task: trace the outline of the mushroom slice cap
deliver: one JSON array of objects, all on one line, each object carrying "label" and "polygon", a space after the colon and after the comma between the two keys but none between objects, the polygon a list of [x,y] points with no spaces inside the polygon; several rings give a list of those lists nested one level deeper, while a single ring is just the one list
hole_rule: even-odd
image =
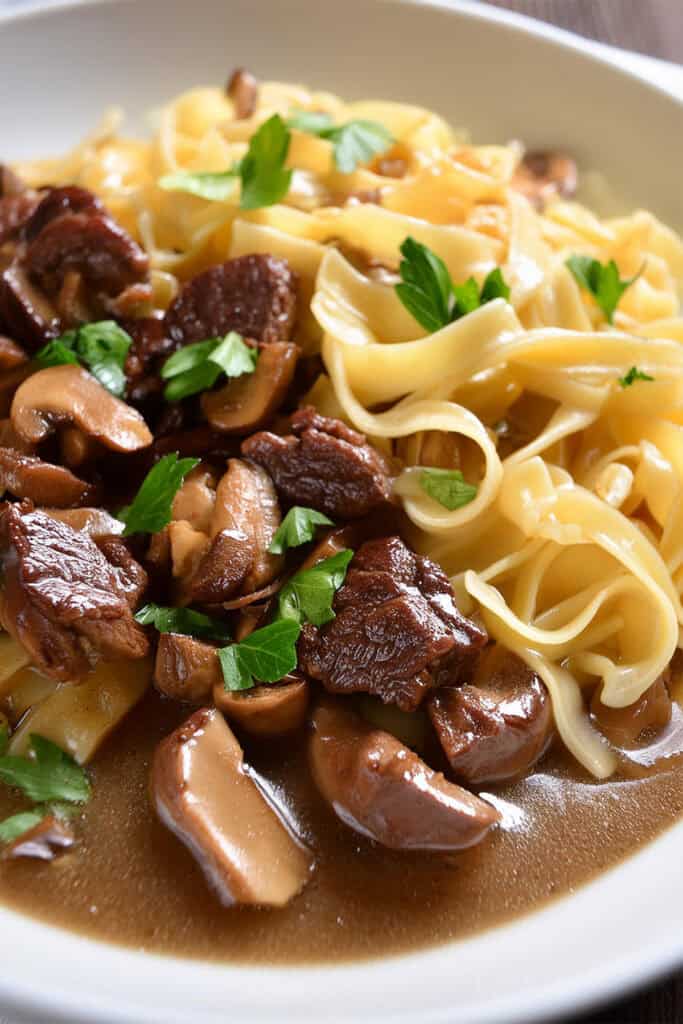
[{"label": "mushroom slice cap", "polygon": [[227,717],[251,735],[263,737],[282,735],[302,727],[305,721],[309,698],[310,683],[302,678],[290,674],[279,684],[257,686],[243,693],[236,693],[226,690],[221,677],[213,688],[214,703]]},{"label": "mushroom slice cap", "polygon": [[21,453],[12,448],[0,447],[0,490],[8,492],[19,499],[29,499],[39,506],[51,506],[61,508],[68,508],[81,505],[96,498],[95,487],[75,476],[70,470],[63,466],[45,462],[39,458]]},{"label": "mushroom slice cap", "polygon": [[57,426],[64,424],[74,425],[88,435],[102,442],[106,447],[119,452],[132,452],[151,445],[153,438],[141,414],[108,392],[94,377],[79,367],[71,364],[51,367],[37,372],[24,381],[15,393],[11,408],[12,423],[19,436],[26,441],[36,444],[46,439]]},{"label": "mushroom slice cap", "polygon": [[173,633],[160,634],[157,650],[154,673],[154,684],[158,690],[171,698],[196,704],[208,702],[215,686],[222,686],[222,674],[216,648],[190,636]]},{"label": "mushroom slice cap", "polygon": [[154,755],[151,777],[152,799],[161,820],[189,848],[224,905],[244,904],[282,907],[299,893],[309,879],[312,861],[308,852],[296,842],[260,789],[244,761],[240,746],[220,713],[214,709],[203,708],[195,713],[177,730],[160,743]]},{"label": "mushroom slice cap", "polygon": [[341,820],[356,831],[390,848],[397,849],[457,851],[477,844],[499,820],[500,815],[492,806],[433,770],[412,751],[390,734],[367,725],[359,716],[336,705],[325,702],[315,711],[309,753],[312,771],[317,787]]},{"label": "mushroom slice cap", "polygon": [[294,343],[276,342],[260,346],[259,358],[253,373],[229,380],[220,390],[204,392],[201,399],[202,412],[214,428],[225,433],[247,434],[261,428],[276,413],[283,401],[293,379],[300,350]]}]

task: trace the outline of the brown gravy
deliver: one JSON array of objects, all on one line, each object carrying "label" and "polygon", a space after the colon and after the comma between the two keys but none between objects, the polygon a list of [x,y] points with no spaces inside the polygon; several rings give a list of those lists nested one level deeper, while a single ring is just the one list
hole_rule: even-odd
[{"label": "brown gravy", "polygon": [[[500,923],[581,885],[649,840],[683,813],[683,768],[673,768],[639,781],[592,782],[558,753],[546,758],[537,774],[494,795],[508,802],[510,823],[478,847],[457,856],[397,854],[372,845],[341,825],[321,802],[308,779],[300,743],[247,750],[247,757],[296,815],[303,837],[317,851],[318,867],[306,891],[285,910],[223,909],[214,899],[192,857],[155,818],[147,796],[147,770],[154,745],[186,716],[188,710],[149,694],[91,765],[94,796],[78,825],[81,841],[75,852],[52,864],[16,861],[0,863],[0,900],[14,909],[88,935],[150,951],[234,962],[284,963],[340,960],[396,953],[463,937]],[[18,804],[4,786],[0,792],[0,816],[10,814]]]}]

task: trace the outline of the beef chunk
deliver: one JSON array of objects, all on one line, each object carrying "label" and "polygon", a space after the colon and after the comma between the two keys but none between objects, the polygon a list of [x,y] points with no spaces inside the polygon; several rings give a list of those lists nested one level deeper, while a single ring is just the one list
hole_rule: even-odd
[{"label": "beef chunk", "polygon": [[253,254],[231,259],[200,274],[185,284],[166,314],[166,329],[171,339],[179,346],[211,338],[222,337],[233,329],[246,337],[265,343],[288,341],[292,333],[296,310],[298,278],[285,260],[263,254]]},{"label": "beef chunk", "polygon": [[0,517],[0,560],[4,581],[0,604],[0,623],[26,649],[34,663],[48,675],[61,681],[75,680],[84,675],[100,657],[118,659],[143,657],[148,652],[148,643],[144,632],[134,621],[121,571],[110,564],[87,533],[77,531],[26,504],[7,505]]},{"label": "beef chunk", "polygon": [[40,198],[33,192],[24,192],[22,193],[4,195],[0,193],[0,245],[17,238],[22,228],[36,208]]},{"label": "beef chunk", "polygon": [[383,457],[368,444],[363,436],[339,421],[321,416],[311,406],[297,411],[292,420],[293,435],[282,437],[269,432],[256,433],[242,444],[242,453],[265,468],[271,476],[280,495],[288,502],[312,507],[334,518],[349,519],[362,517],[389,500],[391,492],[389,468]]},{"label": "beef chunk", "polygon": [[131,609],[135,610],[141,602],[148,585],[148,576],[145,570],[133,556],[125,541],[115,535],[96,538],[96,542],[99,549],[116,572],[117,580],[120,588],[125,594]]},{"label": "beef chunk", "polygon": [[176,347],[166,333],[164,320],[154,317],[143,317],[135,319],[124,319],[121,325],[128,332],[132,339],[132,344],[128,353],[124,367],[128,383],[126,396],[135,403],[141,403],[153,396],[161,393],[164,385],[159,372],[163,363]]},{"label": "beef chunk", "polygon": [[[143,250],[108,214],[100,201],[87,190],[75,187],[49,189],[22,221],[21,237],[14,246],[11,263],[4,270],[0,284],[0,318],[15,337],[35,348],[69,327],[119,311],[126,295],[135,303],[150,297],[149,261]],[[0,199],[1,204],[17,198]]]},{"label": "beef chunk", "polygon": [[483,647],[487,638],[483,629],[460,613],[455,605],[449,581],[443,572],[432,562],[411,552],[397,536],[364,543],[352,560],[345,583],[336,595],[333,606],[337,618],[320,628],[305,624],[299,643],[299,666],[305,674],[321,681],[328,691],[335,693],[368,692],[407,711],[415,710],[429,691],[452,675],[457,676],[463,661],[469,661],[473,652]]},{"label": "beef chunk", "polygon": [[429,700],[429,713],[452,769],[461,780],[471,785],[501,783],[521,776],[531,768],[546,750],[552,735],[553,721],[549,693],[540,678],[515,655],[497,644],[489,648],[482,657],[472,684],[459,689],[441,688]]}]

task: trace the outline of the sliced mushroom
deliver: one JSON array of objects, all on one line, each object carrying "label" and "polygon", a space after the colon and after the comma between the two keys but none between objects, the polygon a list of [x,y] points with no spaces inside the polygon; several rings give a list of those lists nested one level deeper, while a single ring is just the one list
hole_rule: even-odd
[{"label": "sliced mushroom", "polygon": [[[33,367],[31,363],[24,363],[12,369],[0,372],[0,415],[8,418],[13,399],[17,389],[33,373]],[[35,446],[27,443],[24,438],[20,439],[22,447],[26,447],[27,451],[35,451]]]},{"label": "sliced mushroom", "polygon": [[465,783],[476,786],[515,779],[530,770],[547,749],[553,734],[553,719],[550,697],[542,681],[522,660],[500,645],[492,645],[483,653],[472,684],[455,689],[441,688],[430,698],[428,710],[444,751],[455,774]]},{"label": "sliced mushroom", "polygon": [[525,155],[516,170],[511,183],[514,189],[524,195],[537,209],[542,209],[549,200],[558,196],[571,198],[576,194],[578,183],[578,174],[576,162],[566,154],[550,151],[532,151]]},{"label": "sliced mushroom", "polygon": [[209,391],[202,394],[201,405],[204,415],[214,428],[226,433],[247,434],[264,426],[278,410],[284,400],[293,379],[300,350],[292,343],[277,342],[267,345],[261,345],[259,358],[254,372],[228,381],[219,391]]},{"label": "sliced mushroom", "polygon": [[258,82],[254,75],[245,68],[238,68],[231,74],[226,87],[227,96],[233,101],[235,109],[235,118],[240,119],[246,119],[252,116],[256,109],[258,101]]},{"label": "sliced mushroom", "polygon": [[357,715],[336,704],[326,703],[319,706],[313,717],[313,730],[309,750],[312,772],[319,790],[341,820],[354,830],[392,849],[431,850],[460,850],[479,843],[500,818],[499,813],[489,804],[435,772],[412,751],[387,732],[372,728]]},{"label": "sliced mushroom", "polygon": [[59,335],[61,324],[58,312],[52,303],[31,281],[26,271],[18,262],[14,262],[0,274],[0,317],[10,332],[33,350]]},{"label": "sliced mushroom", "polygon": [[250,690],[239,693],[225,690],[222,675],[214,687],[213,694],[214,703],[227,717],[251,735],[262,737],[278,736],[301,728],[305,722],[308,705],[310,683],[293,673],[277,684],[257,686]]},{"label": "sliced mushroom", "polygon": [[185,520],[169,523],[166,530],[169,544],[173,576],[184,581],[191,581],[210,545],[209,539],[205,533],[195,529]]},{"label": "sliced mushroom", "polygon": [[172,520],[185,520],[196,530],[209,534],[216,497],[216,478],[212,471],[201,465],[195,468],[185,479],[181,487],[176,494],[172,506]]},{"label": "sliced mushroom", "polygon": [[157,650],[154,673],[154,684],[159,691],[174,699],[196,704],[208,703],[216,686],[223,687],[223,678],[216,648],[189,636],[172,633],[165,633],[160,636]]},{"label": "sliced mushroom", "polygon": [[66,427],[61,431],[59,440],[62,460],[70,468],[75,469],[95,461],[101,451],[101,446],[98,442],[78,428],[72,427]]},{"label": "sliced mushroom", "polygon": [[36,457],[27,455],[10,448],[0,448],[0,491],[7,491],[15,497],[31,499],[36,505],[63,508],[70,508],[95,500],[96,487],[78,478],[66,467],[45,462]]},{"label": "sliced mushroom", "polygon": [[36,446],[25,442],[15,431],[10,418],[4,418],[0,420],[0,446],[4,448],[8,448],[27,455],[33,455],[36,451]]},{"label": "sliced mushroom", "polygon": [[0,856],[2,860],[13,860],[23,858],[37,859],[47,861],[51,861],[63,854],[75,844],[75,838],[72,831],[66,822],[52,814],[48,814],[37,824],[22,834],[4,848]]},{"label": "sliced mushroom", "polygon": [[281,521],[279,505],[274,486],[267,472],[260,467],[238,459],[229,459],[228,469],[219,483],[216,493],[216,501],[211,530],[213,537],[224,530],[241,531],[247,536],[252,556],[251,568],[244,579],[242,590],[246,593],[261,589],[273,580],[280,572],[283,562],[282,557],[269,554],[268,548]]},{"label": "sliced mushroom", "polygon": [[124,524],[119,520],[110,515],[105,509],[99,507],[70,509],[52,508],[48,507],[41,510],[51,517],[67,524],[75,530],[84,532],[94,540],[117,535],[123,532]]},{"label": "sliced mushroom", "polygon": [[151,445],[153,438],[142,417],[138,412],[108,392],[89,373],[77,366],[70,364],[51,367],[33,374],[19,387],[12,402],[11,417],[14,428],[24,440],[36,444],[46,439],[57,426],[72,424],[91,437],[102,442],[106,447],[119,452],[132,452]]},{"label": "sliced mushroom", "polygon": [[261,792],[248,767],[244,764],[242,750],[220,713],[214,709],[200,709],[159,745],[154,756],[151,778],[152,799],[161,820],[189,848],[223,905],[246,904],[283,907],[307,885],[312,865],[310,855],[297,843]]},{"label": "sliced mushroom", "polygon": [[253,546],[245,533],[240,530],[225,529],[215,536],[197,568],[189,585],[189,589],[192,601],[205,604],[218,604],[230,598],[243,584],[253,565]]},{"label": "sliced mushroom", "polygon": [[601,702],[601,687],[596,688],[590,705],[592,718],[609,741],[616,747],[627,749],[637,747],[642,739],[650,740],[668,726],[672,717],[672,702],[665,678],[660,676],[635,703],[623,708],[609,708]]}]

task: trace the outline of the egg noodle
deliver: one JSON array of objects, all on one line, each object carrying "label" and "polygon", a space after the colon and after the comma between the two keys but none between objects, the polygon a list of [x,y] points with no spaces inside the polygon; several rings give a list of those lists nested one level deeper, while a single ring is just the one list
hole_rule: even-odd
[{"label": "egg noodle", "polygon": [[[326,369],[309,396],[324,413],[342,416],[386,451],[399,451],[407,465],[394,484],[415,529],[414,545],[446,567],[463,611],[479,610],[492,637],[514,650],[541,676],[551,693],[558,732],[575,757],[599,779],[615,771],[616,756],[588,718],[587,696],[600,683],[605,706],[630,706],[665,671],[680,641],[683,577],[683,321],[680,315],[683,244],[648,211],[605,221],[580,204],[557,199],[541,214],[509,184],[522,154],[520,146],[472,146],[464,143],[439,116],[414,106],[381,102],[344,103],[334,96],[276,83],[264,83],[254,116],[237,121],[230,99],[220,89],[196,89],[179,97],[156,115],[154,136],[144,142],[119,137],[120,115],[112,111],[99,131],[63,158],[21,165],[16,170],[33,185],[78,183],[99,193],[115,217],[144,244],[151,256],[156,303],[166,307],[180,281],[231,256],[264,251],[285,257],[301,277],[298,341],[307,353],[321,352]],[[293,130],[287,165],[296,169],[285,203],[249,211],[239,209],[239,180],[224,202],[160,189],[159,177],[178,170],[222,171],[241,159],[256,128],[276,111],[287,117],[295,110],[326,111],[339,123],[360,117],[384,124],[408,170],[401,178],[379,175],[371,164],[344,175],[334,167],[331,142]],[[410,235],[442,258],[456,284],[500,267],[511,290],[509,303],[498,298],[432,334],[425,334],[387,282],[346,258],[350,248],[391,269],[399,265],[399,246]],[[478,484],[476,498],[453,512],[444,508],[419,487],[419,459],[427,440],[446,436],[468,481]],[[621,276],[640,275],[621,297],[612,326],[564,264],[575,253],[617,263]],[[618,381],[634,366],[654,380],[623,388]],[[344,199],[381,188],[382,205]]]}]

